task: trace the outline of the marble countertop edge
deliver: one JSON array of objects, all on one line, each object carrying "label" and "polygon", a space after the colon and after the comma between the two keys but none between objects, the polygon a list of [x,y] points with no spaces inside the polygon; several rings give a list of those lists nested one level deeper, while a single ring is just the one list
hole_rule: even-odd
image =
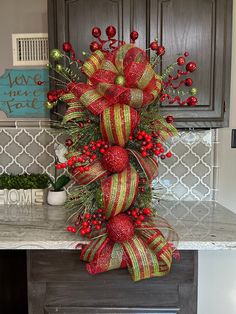
[{"label": "marble countertop edge", "polygon": [[[81,249],[85,243],[78,241],[20,241],[7,241],[0,243],[0,250],[16,249],[29,250],[70,250]],[[216,241],[208,242],[198,241],[200,242],[194,241],[180,241],[177,246],[178,250],[215,250],[236,249],[236,242],[224,242]]]}]

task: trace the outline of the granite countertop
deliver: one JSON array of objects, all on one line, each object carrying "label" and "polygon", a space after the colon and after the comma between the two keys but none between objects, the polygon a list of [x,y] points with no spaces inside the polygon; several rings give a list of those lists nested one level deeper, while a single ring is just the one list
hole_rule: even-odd
[{"label": "granite countertop", "polygon": [[[48,205],[42,206],[6,206],[0,205],[0,249],[74,249],[76,245],[86,243],[83,239],[66,231],[66,223],[67,213],[63,207],[53,207]],[[161,201],[158,205],[158,211],[159,215],[167,219],[170,224],[174,227],[178,234],[180,239],[178,248],[183,250],[226,249],[236,248],[236,215],[216,202],[207,201],[201,202],[186,201],[182,202],[174,201]]]}]

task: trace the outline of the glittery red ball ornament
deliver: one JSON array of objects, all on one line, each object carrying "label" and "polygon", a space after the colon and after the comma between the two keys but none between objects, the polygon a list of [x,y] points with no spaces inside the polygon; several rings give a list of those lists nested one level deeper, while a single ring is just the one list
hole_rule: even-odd
[{"label": "glittery red ball ornament", "polygon": [[117,173],[121,172],[127,167],[129,163],[129,159],[128,155],[127,150],[119,146],[111,146],[111,147],[107,149],[102,158],[101,162],[103,167],[110,172],[115,173]]},{"label": "glittery red ball ornament", "polygon": [[159,46],[157,49],[157,55],[161,55],[160,56],[164,55],[165,51],[165,47],[163,46]]},{"label": "glittery red ball ornament", "polygon": [[195,62],[189,62],[188,64],[187,62],[186,69],[186,70],[190,72],[194,72],[196,70],[197,66]]},{"label": "glittery red ball ornament", "polygon": [[190,106],[195,106],[196,105],[198,101],[196,97],[192,96],[187,99],[187,104]]},{"label": "glittery red ball ornament", "polygon": [[101,47],[101,45],[97,42],[93,41],[95,42],[91,42],[90,46],[90,50],[93,52],[100,49]]},{"label": "glittery red ball ornament", "polygon": [[130,35],[131,40],[135,41],[138,37],[139,35],[140,34],[136,31],[132,31]]},{"label": "glittery red ball ornament", "polygon": [[150,46],[151,50],[157,50],[158,49],[158,45],[157,41],[154,41],[150,43]]},{"label": "glittery red ball ornament", "polygon": [[106,33],[109,39],[114,37],[116,34],[116,28],[113,26],[111,25],[106,28]]},{"label": "glittery red ball ornament", "polygon": [[119,214],[109,219],[106,230],[109,238],[113,241],[118,243],[122,243],[127,241],[131,239],[134,235],[135,229],[134,231],[134,226],[132,222],[132,220],[128,215],[124,214]]},{"label": "glittery red ball ornament", "polygon": [[177,60],[177,64],[180,66],[182,66],[185,62],[185,58],[183,57],[179,57]]},{"label": "glittery red ball ornament", "polygon": [[174,121],[174,120],[173,116],[170,115],[166,117],[166,122],[169,123],[173,123]]},{"label": "glittery red ball ornament", "polygon": [[186,78],[185,81],[185,85],[187,86],[191,86],[193,82],[191,78]]},{"label": "glittery red ball ornament", "polygon": [[101,35],[101,29],[98,27],[94,27],[92,30],[92,35],[96,38],[100,37]]},{"label": "glittery red ball ornament", "polygon": [[72,46],[70,42],[64,42],[63,45],[63,51],[68,52],[70,52],[72,50]]}]

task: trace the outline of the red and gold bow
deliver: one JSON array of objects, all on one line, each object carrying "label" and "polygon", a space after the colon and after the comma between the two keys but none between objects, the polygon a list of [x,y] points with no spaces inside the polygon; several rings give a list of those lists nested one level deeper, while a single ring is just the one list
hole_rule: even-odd
[{"label": "red and gold bow", "polygon": [[172,262],[173,248],[168,242],[168,238],[166,239],[162,233],[157,227],[157,225],[164,228],[169,231],[169,236],[173,239],[177,239],[177,235],[167,222],[160,217],[157,224],[151,220],[144,224],[142,228],[137,228],[132,238],[125,242],[121,243],[117,243],[109,239],[108,235],[106,233],[94,239],[86,246],[82,250],[81,259],[89,263],[86,266],[89,273],[95,274],[118,268],[128,268],[133,280],[137,281],[148,278],[166,275],[170,270]]},{"label": "red and gold bow", "polygon": [[161,89],[161,79],[154,71],[151,65],[148,61],[145,52],[139,48],[131,44],[126,44],[121,46],[112,53],[106,54],[98,50],[93,53],[83,65],[83,70],[88,78],[88,83],[69,83],[68,86],[69,90],[78,97],[79,101],[89,110],[94,114],[97,115],[101,113],[113,104],[119,103],[128,105],[134,108],[140,108],[153,102],[157,97]]}]

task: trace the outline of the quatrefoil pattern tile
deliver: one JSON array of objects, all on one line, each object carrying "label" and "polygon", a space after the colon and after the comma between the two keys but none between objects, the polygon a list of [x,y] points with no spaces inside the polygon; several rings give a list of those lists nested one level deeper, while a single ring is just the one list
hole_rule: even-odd
[{"label": "quatrefoil pattern tile", "polygon": [[[212,199],[212,193],[214,149],[214,131],[210,130],[198,131],[180,132],[179,135],[169,140],[166,145],[171,150],[173,154],[172,158],[159,161],[159,178],[153,182],[153,187],[158,189],[161,187],[162,198],[176,200],[208,200]],[[47,173],[52,177],[54,173],[54,143],[64,143],[65,135],[54,129],[44,128],[2,128],[0,131],[0,173],[7,173],[20,174],[24,172],[29,173]]]},{"label": "quatrefoil pattern tile", "polygon": [[57,131],[50,129],[37,128],[33,129],[17,128],[6,128],[4,129],[0,129],[0,173],[6,173],[21,174],[25,172],[28,173],[47,173],[52,177],[54,173],[54,144],[57,143],[63,142],[64,135]]}]

